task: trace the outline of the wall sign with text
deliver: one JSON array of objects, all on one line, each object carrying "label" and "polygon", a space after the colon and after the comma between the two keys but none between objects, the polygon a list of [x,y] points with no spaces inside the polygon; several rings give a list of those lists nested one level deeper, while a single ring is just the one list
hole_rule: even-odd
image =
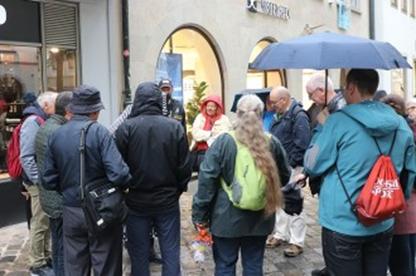
[{"label": "wall sign with text", "polygon": [[290,18],[290,11],[288,7],[284,6],[268,0],[247,0],[247,5],[246,7],[248,11],[255,13],[261,13],[272,16],[276,17],[283,20],[289,20]]}]

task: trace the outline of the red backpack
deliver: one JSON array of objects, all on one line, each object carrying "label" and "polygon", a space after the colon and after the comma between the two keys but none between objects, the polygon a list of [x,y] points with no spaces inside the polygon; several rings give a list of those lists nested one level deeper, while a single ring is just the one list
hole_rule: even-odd
[{"label": "red backpack", "polygon": [[[23,121],[16,126],[12,133],[11,139],[8,146],[7,155],[7,163],[8,173],[10,177],[14,180],[19,180],[22,175],[22,166],[20,160],[20,131],[22,126],[24,122],[27,117]],[[36,116],[36,121],[39,125],[43,125],[44,120],[41,116]]]},{"label": "red backpack", "polygon": [[342,180],[337,167],[335,167],[345,193],[354,213],[355,213],[361,223],[366,226],[371,226],[387,219],[391,218],[396,214],[404,212],[406,208],[406,203],[398,175],[397,174],[393,163],[390,157],[395,140],[397,131],[395,131],[392,144],[387,155],[382,153],[376,139],[374,138],[376,144],[380,155],[371,169],[368,177],[354,205],[353,204]]}]

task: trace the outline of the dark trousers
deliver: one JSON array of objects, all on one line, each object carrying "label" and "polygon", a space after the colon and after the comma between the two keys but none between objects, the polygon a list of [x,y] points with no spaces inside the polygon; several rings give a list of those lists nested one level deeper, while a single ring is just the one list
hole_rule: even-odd
[{"label": "dark trousers", "polygon": [[392,276],[415,276],[415,252],[416,234],[408,234],[404,235],[394,235],[393,238],[390,253],[389,266],[390,272]]},{"label": "dark trousers", "polygon": [[67,276],[75,275],[80,276],[90,275],[91,267],[95,276],[108,275],[122,275],[122,225],[110,227],[99,234],[93,235],[89,234],[85,221],[84,213],[81,208],[71,207],[64,207],[63,212],[63,225],[64,247],[64,267]]},{"label": "dark trousers", "polygon": [[180,213],[179,209],[174,211],[160,214],[146,215],[141,215],[134,212],[130,212],[127,221],[127,234],[128,242],[127,246],[131,261],[132,276],[146,276],[150,275],[149,264],[150,242],[149,235],[152,225],[155,229],[157,234],[160,246],[162,258],[162,276],[177,276],[181,274],[180,267]]},{"label": "dark trousers", "polygon": [[263,276],[263,263],[265,247],[265,243],[267,236],[257,236],[234,238],[224,238],[213,236],[213,254],[215,265],[215,276],[221,276],[236,275],[236,263],[238,259],[238,255],[241,248],[243,272],[244,276]]},{"label": "dark trousers", "polygon": [[63,219],[61,218],[50,218],[51,242],[52,240],[52,263],[54,272],[56,276],[64,276],[64,269],[63,234]]},{"label": "dark trousers", "polygon": [[387,272],[387,268],[392,237],[392,229],[375,235],[358,237],[341,234],[322,227],[322,240],[323,254],[329,275],[338,276],[365,276],[369,275],[374,276],[385,276]]}]

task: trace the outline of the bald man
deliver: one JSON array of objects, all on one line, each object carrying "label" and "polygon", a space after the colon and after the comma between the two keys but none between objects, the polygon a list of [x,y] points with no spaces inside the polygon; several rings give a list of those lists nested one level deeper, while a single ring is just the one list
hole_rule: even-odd
[{"label": "bald man", "polygon": [[[311,135],[308,116],[302,105],[292,98],[288,89],[284,87],[280,86],[272,89],[269,96],[270,102],[273,106],[276,112],[270,130],[271,134],[278,138],[284,147],[287,154],[290,166],[294,169],[292,174],[292,178],[303,170],[303,158],[309,143]],[[286,208],[277,213],[276,219],[275,232],[268,240],[266,244],[270,247],[275,247],[280,245],[285,241],[289,242],[288,247],[284,249],[284,255],[288,257],[293,257],[297,256],[303,252],[303,248],[306,231],[306,225],[305,220],[301,212],[289,210]]]}]

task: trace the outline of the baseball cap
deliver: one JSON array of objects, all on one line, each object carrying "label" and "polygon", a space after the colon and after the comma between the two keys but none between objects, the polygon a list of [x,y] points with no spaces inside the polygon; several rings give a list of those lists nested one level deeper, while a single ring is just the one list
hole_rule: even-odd
[{"label": "baseball cap", "polygon": [[159,88],[161,89],[165,87],[173,88],[173,86],[171,80],[167,79],[161,79],[159,83]]}]

